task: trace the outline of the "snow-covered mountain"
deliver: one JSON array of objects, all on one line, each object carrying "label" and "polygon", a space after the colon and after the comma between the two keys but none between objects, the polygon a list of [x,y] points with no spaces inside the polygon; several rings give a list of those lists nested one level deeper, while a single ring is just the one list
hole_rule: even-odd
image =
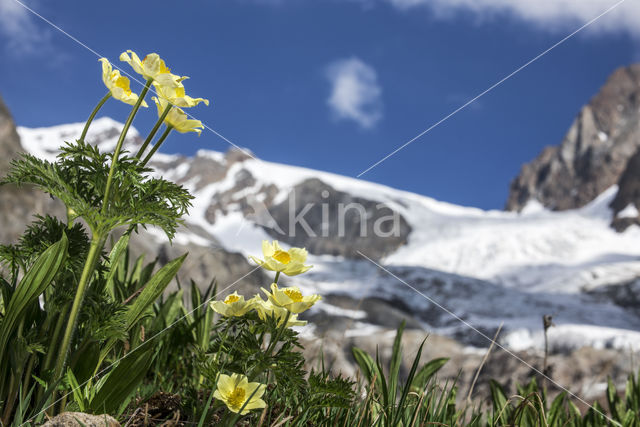
[{"label": "snow-covered mountain", "polygon": [[[486,339],[477,332],[490,336],[500,323],[504,323],[503,343],[515,350],[542,345],[541,316],[552,313],[556,326],[550,330],[551,346],[573,348],[583,345],[640,349],[640,305],[630,303],[615,290],[639,288],[635,278],[640,277],[640,228],[633,225],[620,234],[610,227],[613,214],[609,206],[618,191],[614,185],[582,208],[558,212],[545,209],[533,200],[519,212],[488,211],[455,205],[373,183],[319,171],[263,161],[235,149],[225,153],[202,150],[192,157],[158,153],[153,163],[157,173],[186,186],[196,198],[187,220],[187,228],[176,237],[177,244],[212,250],[221,246],[228,251],[259,255],[262,239],[275,239],[310,249],[313,268],[309,274],[288,279],[287,284],[299,284],[326,297],[309,315],[312,324],[305,329],[308,335],[322,335],[329,328],[341,328],[347,336],[375,333],[380,327],[395,327],[401,317],[408,317],[412,326],[456,337],[467,344],[486,346]],[[62,142],[78,137],[83,123],[35,129],[17,128],[24,150],[52,160]],[[87,138],[106,150],[112,149],[122,125],[108,118],[96,119]],[[130,131],[127,146],[131,152],[141,142],[136,131]],[[159,243],[163,241],[161,233],[152,233]]]}]

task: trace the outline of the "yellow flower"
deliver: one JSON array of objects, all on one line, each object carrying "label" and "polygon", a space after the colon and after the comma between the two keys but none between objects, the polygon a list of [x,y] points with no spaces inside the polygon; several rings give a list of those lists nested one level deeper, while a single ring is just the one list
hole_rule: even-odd
[{"label": "yellow flower", "polygon": [[248,382],[248,378],[244,375],[233,373],[231,376],[220,374],[214,394],[215,398],[224,402],[230,411],[243,415],[254,409],[266,408],[266,402],[261,399],[266,389],[266,385],[255,382]]},{"label": "yellow flower", "polygon": [[262,245],[264,260],[251,256],[249,258],[264,268],[272,271],[281,272],[289,276],[294,276],[308,271],[313,266],[304,264],[307,258],[307,251],[303,248],[291,248],[287,251],[283,250],[277,241],[270,243],[265,240]]},{"label": "yellow flower", "polygon": [[244,296],[238,295],[237,291],[232,294],[228,295],[224,301],[214,301],[210,302],[210,305],[213,310],[225,317],[240,317],[244,315],[253,308],[254,303],[251,301],[245,301]]},{"label": "yellow flower", "polygon": [[298,315],[291,313],[285,308],[274,305],[271,301],[264,301],[257,295],[250,301],[253,301],[255,310],[261,320],[265,321],[270,317],[274,317],[277,321],[277,325],[281,326],[284,320],[288,316],[286,327],[303,326],[307,324],[308,321],[298,320]]},{"label": "yellow flower", "polygon": [[[199,136],[204,127],[201,121],[189,119],[185,112],[181,109],[177,107],[172,107],[164,120],[165,124],[171,126],[179,132],[183,133],[188,132],[196,132]],[[168,104],[166,100],[153,97],[153,99],[157,106],[158,110],[158,115],[161,116]]]},{"label": "yellow flower", "polygon": [[284,308],[293,313],[300,313],[308,309],[315,304],[315,302],[321,299],[321,295],[314,294],[310,296],[303,296],[299,288],[297,287],[288,287],[279,289],[277,284],[273,283],[271,286],[271,293],[265,289],[261,288],[263,292],[267,295],[268,299],[273,305]]},{"label": "yellow flower", "polygon": [[127,50],[120,55],[120,60],[128,63],[134,70],[136,72],[140,74],[146,79],[152,79],[159,84],[166,86],[176,86],[180,84],[180,81],[184,79],[171,73],[164,61],[160,58],[158,54],[154,53],[149,54],[142,60],[138,57],[136,53],[130,50]]},{"label": "yellow flower", "polygon": [[[135,105],[138,99],[138,95],[134,93],[130,90],[130,83],[128,78],[121,75],[119,70],[113,70],[112,66],[106,58],[101,58],[98,60],[102,62],[102,78],[105,85],[109,90],[114,98],[130,105]],[[148,107],[147,103],[143,100],[141,106]]]},{"label": "yellow flower", "polygon": [[179,107],[186,108],[195,106],[202,102],[206,105],[209,105],[209,100],[202,98],[193,98],[187,95],[186,95],[184,86],[181,83],[177,86],[167,86],[153,82],[154,86],[159,97],[165,99],[173,105]]}]

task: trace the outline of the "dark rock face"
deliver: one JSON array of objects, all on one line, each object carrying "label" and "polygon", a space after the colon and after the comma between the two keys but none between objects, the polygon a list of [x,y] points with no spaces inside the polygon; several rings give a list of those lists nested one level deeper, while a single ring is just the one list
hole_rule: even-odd
[{"label": "dark rock face", "polygon": [[626,216],[618,216],[623,210],[629,206],[637,208],[640,206],[640,150],[638,150],[629,160],[623,173],[618,183],[618,192],[615,198],[610,205],[614,213],[614,217],[612,221],[612,226],[618,231],[623,231],[629,226],[633,224],[640,224],[640,218],[638,215],[634,216],[624,215]]},{"label": "dark rock face", "polygon": [[15,124],[11,115],[7,107],[0,96],[0,176],[4,176],[8,170],[10,161],[21,151],[20,139],[16,130]]},{"label": "dark rock face", "polygon": [[218,298],[223,297],[236,291],[246,295],[252,295],[259,292],[261,286],[268,282],[263,270],[250,265],[246,258],[240,253],[230,252],[215,244],[209,247],[200,246],[195,244],[182,245],[175,242],[171,244],[162,242],[144,232],[133,237],[131,241],[131,247],[133,255],[147,254],[146,261],[152,261],[153,257],[157,256],[160,266],[184,254],[189,253],[178,274],[179,281],[188,292],[190,280],[194,281],[201,289],[206,289],[213,279],[218,283]]},{"label": "dark rock face", "polygon": [[505,209],[517,211],[521,210],[529,200],[536,200],[546,207],[555,210],[563,210],[577,208],[585,205],[611,186],[617,184],[627,165],[628,161],[640,146],[640,63],[615,70],[598,94],[580,111],[560,146],[548,147],[533,161],[523,166],[518,177],[512,181]]},{"label": "dark rock face", "polygon": [[[41,192],[25,187],[19,189],[12,185],[0,186],[0,226],[0,244],[5,244],[14,241],[22,232],[26,226],[33,219],[32,215],[37,212],[62,213],[64,212],[60,203],[55,201]],[[12,117],[7,107],[0,97],[0,179],[8,173],[11,160],[17,157],[22,150],[19,137]]]},{"label": "dark rock face", "polygon": [[359,251],[372,258],[379,258],[394,251],[400,246],[406,243],[411,229],[406,220],[399,214],[383,204],[337,191],[319,179],[308,179],[294,187],[287,200],[269,208],[269,213],[277,223],[277,227],[263,227],[269,235],[293,246],[306,247],[312,254],[326,254],[360,259]]}]

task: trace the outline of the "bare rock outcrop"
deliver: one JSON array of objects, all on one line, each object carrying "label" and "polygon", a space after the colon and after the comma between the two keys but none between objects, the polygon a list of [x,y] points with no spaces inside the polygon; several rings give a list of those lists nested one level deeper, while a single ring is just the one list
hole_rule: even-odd
[{"label": "bare rock outcrop", "polygon": [[82,426],[91,427],[119,427],[120,424],[117,420],[110,416],[105,414],[101,415],[94,415],[78,412],[64,412],[49,420],[42,426],[46,427],[84,427]]},{"label": "bare rock outcrop", "polygon": [[623,173],[618,183],[618,191],[611,205],[613,212],[612,226],[619,231],[623,231],[632,224],[640,225],[640,216],[638,213],[638,207],[640,207],[640,148],[629,160]]},{"label": "bare rock outcrop", "polygon": [[531,200],[536,200],[546,207],[555,210],[564,210],[582,207],[610,187],[617,184],[626,168],[629,160],[640,146],[640,63],[617,69],[609,78],[603,87],[580,112],[559,146],[545,148],[535,160],[523,166],[519,175],[512,181],[506,206],[508,210],[519,211]]},{"label": "bare rock outcrop", "polygon": [[[25,187],[19,189],[12,185],[2,185],[0,189],[0,230],[0,244],[5,244],[14,241],[22,232],[26,226],[33,218],[33,214],[37,212],[63,213],[62,205],[41,192]],[[22,149],[14,121],[9,110],[0,97],[0,178],[4,177],[9,170],[10,162],[18,156]]]},{"label": "bare rock outcrop", "polygon": [[274,206],[269,206],[269,212],[279,227],[264,227],[265,231],[274,238],[282,240],[293,246],[306,247],[310,253],[343,256],[349,258],[361,258],[360,251],[372,258],[380,258],[393,252],[407,242],[411,227],[403,216],[383,204],[336,190],[316,177],[304,181],[294,187],[286,200]]}]

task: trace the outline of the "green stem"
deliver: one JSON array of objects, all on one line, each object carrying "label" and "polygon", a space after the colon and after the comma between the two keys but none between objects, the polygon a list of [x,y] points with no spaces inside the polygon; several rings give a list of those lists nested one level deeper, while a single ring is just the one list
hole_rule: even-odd
[{"label": "green stem", "polygon": [[95,117],[97,113],[107,100],[112,96],[111,91],[109,91],[99,102],[94,109],[88,119],[85,125],[82,133],[79,140],[84,141],[90,125]]},{"label": "green stem", "polygon": [[266,353],[267,357],[270,357],[273,349],[279,340],[283,333],[284,329],[288,328],[287,327],[287,324],[290,318],[291,314],[291,312],[287,311],[287,315],[286,315],[280,328],[278,329],[274,339],[272,339],[265,353]]},{"label": "green stem", "polygon": [[136,155],[136,159],[140,159],[142,155],[150,143],[160,127],[173,105],[169,103],[157,121],[141,147]]},{"label": "green stem", "polygon": [[13,410],[14,399],[13,398],[13,390],[16,384],[16,373],[12,372],[10,373],[9,392],[7,398],[7,402],[5,402],[5,408],[2,418],[2,425],[9,425],[10,416]]},{"label": "green stem", "polygon": [[173,126],[169,125],[168,125],[166,129],[153,147],[149,153],[145,158],[142,163],[142,166],[145,166],[151,158],[160,147],[169,134],[173,128]]},{"label": "green stem", "polygon": [[[50,371],[53,360],[54,355],[57,354],[57,346],[64,322],[66,318],[67,313],[69,309],[70,302],[67,302],[62,308],[59,314],[53,334],[51,338],[46,356],[43,364],[41,368],[40,367],[40,372],[45,372]],[[36,401],[40,401],[45,391],[45,387],[40,387],[36,397]]]},{"label": "green stem", "polygon": [[53,378],[54,381],[61,377],[72,338],[76,325],[77,319],[84,295],[86,289],[94,270],[96,262],[99,258],[103,245],[104,239],[100,236],[95,236],[92,240],[87,258],[82,272],[69,317],[56,363]]},{"label": "green stem", "polygon": [[281,273],[280,271],[277,271],[276,274],[274,281],[275,284],[277,284]]},{"label": "green stem", "polygon": [[125,123],[117,143],[113,156],[105,190],[102,212],[104,214],[108,207],[113,177],[123,143],[127,133],[138,110],[153,80],[151,77],[147,81],[138,99]]},{"label": "green stem", "polygon": [[270,333],[270,341],[268,346],[264,353],[263,360],[255,366],[253,370],[247,375],[250,381],[254,379],[268,368],[269,359],[273,350],[279,341],[284,331],[287,327],[287,324],[291,316],[291,312],[287,311],[287,314],[283,320],[282,325],[277,329],[275,335]]}]

